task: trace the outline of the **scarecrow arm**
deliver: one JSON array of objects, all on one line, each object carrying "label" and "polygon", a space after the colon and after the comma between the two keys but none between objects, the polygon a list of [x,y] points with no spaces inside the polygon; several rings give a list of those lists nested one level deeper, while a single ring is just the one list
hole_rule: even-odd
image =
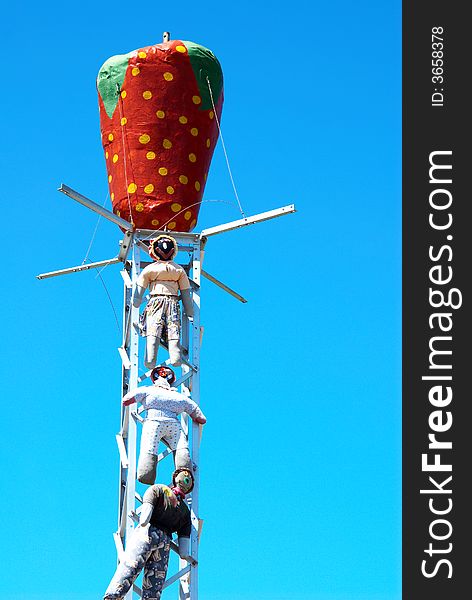
[{"label": "scarecrow arm", "polygon": [[142,287],[139,285],[137,285],[133,296],[133,306],[137,308],[141,305],[144,293],[146,288]]}]

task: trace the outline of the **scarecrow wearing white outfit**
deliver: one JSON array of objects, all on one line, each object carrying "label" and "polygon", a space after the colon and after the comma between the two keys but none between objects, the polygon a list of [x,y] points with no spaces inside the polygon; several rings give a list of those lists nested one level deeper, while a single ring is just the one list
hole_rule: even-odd
[{"label": "scarecrow wearing white outfit", "polygon": [[136,402],[141,404],[147,413],[143,426],[137,472],[137,479],[142,483],[150,485],[155,483],[158,458],[158,447],[161,440],[165,443],[174,454],[175,468],[193,470],[188,445],[188,439],[182,428],[178,415],[184,412],[188,414],[192,420],[200,424],[206,423],[206,418],[196,403],[188,397],[178,392],[170,386],[175,380],[175,373],[168,367],[163,366],[154,368],[151,375],[154,385],[137,388],[127,393],[123,398],[123,404],[127,406]]},{"label": "scarecrow wearing white outfit", "polygon": [[150,241],[149,250],[150,257],[157,261],[145,267],[138,278],[137,285],[133,298],[133,306],[140,307],[145,289],[149,286],[150,294],[150,300],[141,316],[140,323],[142,334],[146,336],[146,352],[144,362],[145,366],[150,369],[156,365],[159,346],[161,338],[167,341],[171,365],[177,366],[181,364],[180,334],[181,326],[179,291],[187,316],[193,318],[193,307],[190,292],[190,283],[184,268],[171,260],[177,255],[178,247],[175,239],[167,235],[162,235]]}]

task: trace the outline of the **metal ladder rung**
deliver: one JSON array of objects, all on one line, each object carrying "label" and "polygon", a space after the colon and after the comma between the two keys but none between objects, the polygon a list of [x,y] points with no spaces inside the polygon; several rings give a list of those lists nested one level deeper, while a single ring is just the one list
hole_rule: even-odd
[{"label": "metal ladder rung", "polygon": [[131,367],[131,362],[127,353],[124,347],[119,347],[118,350],[119,353],[122,361],[123,367],[125,370],[129,370]]},{"label": "metal ladder rung", "polygon": [[188,565],[169,578],[164,582],[162,590],[163,589],[164,589],[182,577],[189,572],[191,568],[191,567],[190,563]]},{"label": "metal ladder rung", "polygon": [[158,462],[159,462],[173,452],[171,450],[167,448],[167,449],[158,455]]},{"label": "metal ladder rung", "polygon": [[116,434],[116,439],[120,456],[120,458],[121,464],[124,469],[127,469],[129,464],[125,445],[123,437],[121,433],[117,433],[119,434]]},{"label": "metal ladder rung", "polygon": [[[134,411],[132,412],[131,413],[132,417],[137,421],[141,422],[139,423],[144,423],[145,419],[138,414],[138,413]],[[141,410],[140,412],[142,412]]]},{"label": "metal ladder rung", "polygon": [[128,289],[131,289],[132,287],[132,282],[128,272],[126,269],[122,269],[120,272],[121,275],[124,281],[125,285]]},{"label": "metal ladder rung", "polygon": [[123,560],[124,553],[124,549],[121,537],[119,533],[120,532],[114,532],[113,535],[115,545],[120,562]]}]

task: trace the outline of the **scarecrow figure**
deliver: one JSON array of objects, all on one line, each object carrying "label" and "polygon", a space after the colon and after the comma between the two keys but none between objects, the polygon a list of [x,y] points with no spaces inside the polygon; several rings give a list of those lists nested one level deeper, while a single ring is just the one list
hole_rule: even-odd
[{"label": "scarecrow figure", "polygon": [[142,596],[143,600],[159,600],[167,571],[172,532],[177,532],[179,553],[180,557],[194,564],[190,554],[191,517],[189,508],[184,501],[185,495],[191,492],[194,484],[192,473],[186,469],[174,471],[170,486],[159,484],[149,487],[144,495],[139,524],[130,536],[124,555],[104,595],[104,600],[123,600],[144,566],[143,589]]},{"label": "scarecrow figure", "polygon": [[187,396],[180,393],[170,386],[175,382],[175,374],[169,367],[161,366],[153,369],[151,376],[154,385],[140,387],[127,393],[122,400],[124,406],[139,402],[147,412],[147,416],[144,420],[137,471],[137,479],[142,483],[150,485],[155,483],[158,459],[158,446],[162,440],[174,454],[175,469],[193,469],[189,451],[187,435],[184,433],[178,416],[185,411],[193,421],[202,425],[206,423],[206,418],[196,403]]},{"label": "scarecrow figure", "polygon": [[149,253],[155,262],[145,267],[138,278],[133,300],[133,306],[140,307],[145,289],[149,286],[150,294],[150,299],[140,318],[140,326],[142,335],[146,337],[146,349],[144,363],[147,369],[152,369],[156,364],[160,340],[167,342],[171,364],[178,367],[181,363],[180,335],[181,327],[181,321],[179,299],[179,291],[187,317],[193,318],[193,307],[190,292],[190,283],[184,268],[171,260],[177,255],[178,247],[175,239],[167,235],[161,235],[150,242]]}]

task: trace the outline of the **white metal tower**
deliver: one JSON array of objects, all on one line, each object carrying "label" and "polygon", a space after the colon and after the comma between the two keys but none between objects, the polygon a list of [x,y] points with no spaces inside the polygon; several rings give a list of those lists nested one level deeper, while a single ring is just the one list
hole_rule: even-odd
[{"label": "white metal tower", "polygon": [[[139,376],[139,362],[142,358],[138,325],[140,310],[132,305],[133,292],[141,269],[149,262],[146,241],[164,233],[169,234],[178,242],[179,254],[187,253],[189,261],[183,263],[190,280],[194,314],[191,320],[182,310],[182,363],[181,374],[174,385],[184,393],[191,391],[192,399],[200,405],[200,351],[202,331],[200,324],[201,290],[201,277],[206,278],[240,301],[247,302],[242,296],[202,269],[203,251],[208,237],[294,212],[295,208],[293,204],[281,208],[206,229],[199,233],[188,233],[147,230],[135,230],[131,224],[65,185],[61,185],[60,191],[118,225],[125,231],[119,254],[115,258],[37,275],[40,279],[102,267],[106,265],[121,262],[123,266],[121,273],[124,283],[123,322],[123,339],[119,352],[122,363],[122,397],[128,390],[138,387],[150,374],[150,370]],[[139,518],[143,498],[136,490],[136,470],[138,427],[143,420],[135,404],[124,408],[121,404],[120,431],[116,436],[120,460],[118,499],[118,520],[117,531],[113,534],[119,560],[123,553],[127,540]],[[178,572],[168,576],[164,584],[164,589],[179,580],[179,600],[198,600],[198,558],[200,526],[199,499],[200,475],[199,454],[201,426],[191,421],[185,413],[181,417],[183,429],[189,437],[191,459],[195,466],[194,488],[188,500],[192,524],[190,543],[191,562],[180,559]],[[135,584],[126,596],[126,600],[141,596],[141,589]],[[158,456],[159,462],[171,453],[168,449]],[[171,541],[171,548],[178,553],[178,545]]]}]

